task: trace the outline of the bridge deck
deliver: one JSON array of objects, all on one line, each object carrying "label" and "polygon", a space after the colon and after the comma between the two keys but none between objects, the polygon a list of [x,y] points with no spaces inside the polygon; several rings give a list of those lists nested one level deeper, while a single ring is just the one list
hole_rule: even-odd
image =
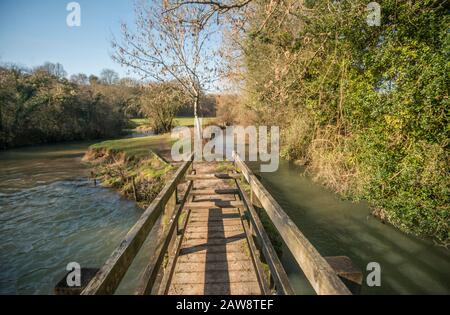
[{"label": "bridge deck", "polygon": [[257,295],[262,293],[251,254],[240,213],[238,208],[241,203],[238,196],[234,180],[223,178],[217,179],[212,176],[204,176],[202,175],[218,173],[217,163],[194,163],[197,177],[193,176],[194,184],[188,203],[184,207],[191,210],[179,253],[173,268],[173,273],[168,288],[168,294],[199,295],[231,295],[242,294]]}]

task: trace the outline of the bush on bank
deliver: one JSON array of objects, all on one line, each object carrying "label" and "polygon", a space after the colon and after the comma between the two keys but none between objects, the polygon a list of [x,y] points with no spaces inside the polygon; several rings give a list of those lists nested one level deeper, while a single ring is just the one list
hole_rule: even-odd
[{"label": "bush on bank", "polygon": [[249,17],[250,25],[244,37],[244,63],[246,67],[247,106],[256,118],[255,123],[280,125],[282,132],[283,155],[287,158],[304,161],[315,178],[346,197],[369,200],[376,212],[404,231],[432,239],[443,246],[450,243],[449,177],[449,126],[448,121],[449,101],[448,97],[450,65],[448,58],[450,43],[450,17],[440,1],[399,1],[390,0],[381,2],[381,26],[368,26],[367,19],[367,1],[306,1],[302,3],[291,0],[278,3],[270,8],[256,0],[253,12]]}]

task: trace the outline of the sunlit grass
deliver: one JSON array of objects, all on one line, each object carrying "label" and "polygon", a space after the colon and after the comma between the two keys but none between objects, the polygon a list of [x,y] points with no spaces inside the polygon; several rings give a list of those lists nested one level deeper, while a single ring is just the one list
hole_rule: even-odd
[{"label": "sunlit grass", "polygon": [[[177,126],[193,127],[194,125],[194,117],[176,117],[174,121],[174,125]],[[130,124],[133,128],[146,127],[150,126],[150,124],[149,119],[145,118],[132,118],[134,119],[130,119]],[[212,124],[215,122],[216,118],[214,117],[204,117],[203,120],[203,125],[207,125]]]},{"label": "sunlit grass", "polygon": [[165,146],[169,143],[171,143],[171,139],[169,134],[162,134],[164,135],[147,136],[149,137],[131,138],[105,141],[92,145],[90,148],[94,150],[105,150],[116,153],[123,152],[127,157],[131,157],[144,158],[149,157],[153,151],[157,152],[163,146]]},{"label": "sunlit grass", "polygon": [[[175,124],[178,126],[183,126],[190,127],[194,126],[194,117],[177,117],[175,120]],[[204,117],[203,120],[203,125],[213,124],[216,118],[214,117]]]}]

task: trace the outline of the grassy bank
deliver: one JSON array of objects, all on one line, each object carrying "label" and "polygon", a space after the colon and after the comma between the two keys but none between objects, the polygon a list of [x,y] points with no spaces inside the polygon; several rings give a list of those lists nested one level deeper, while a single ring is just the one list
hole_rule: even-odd
[{"label": "grassy bank", "polygon": [[[133,118],[135,119],[130,119],[130,124],[132,127],[137,129],[148,128],[150,127],[150,122],[148,119],[144,118]],[[193,127],[194,125],[194,118],[192,117],[179,117],[175,118],[175,126],[180,126]],[[216,119],[215,117],[207,117],[203,118],[203,125],[208,125],[213,123],[217,120]]]},{"label": "grassy bank", "polygon": [[163,187],[167,178],[171,175],[173,168],[163,157],[170,143],[170,137],[166,135],[135,138],[105,141],[100,143],[95,144],[90,147],[83,160],[89,163],[93,166],[93,177],[100,180],[103,186],[114,188],[126,197],[134,200],[142,207],[147,207],[160,191]]}]

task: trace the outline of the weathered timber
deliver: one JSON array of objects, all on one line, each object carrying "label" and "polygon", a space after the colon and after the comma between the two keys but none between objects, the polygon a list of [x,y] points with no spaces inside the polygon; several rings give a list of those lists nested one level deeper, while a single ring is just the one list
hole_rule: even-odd
[{"label": "weathered timber", "polygon": [[177,224],[182,210],[192,187],[192,181],[190,181],[187,190],[180,204],[176,208],[175,212],[170,220],[163,233],[161,237],[161,244],[157,248],[156,252],[153,254],[151,259],[140,279],[138,285],[136,292],[137,295],[145,295],[150,294],[159,271],[165,255],[171,241],[172,241],[173,235],[176,230]]},{"label": "weathered timber", "polygon": [[193,154],[190,159],[181,166],[169,182],[158,195],[127,234],[124,239],[88,285],[83,291],[81,295],[113,294],[117,288],[139,250],[153,227],[160,216],[167,202],[171,197],[177,187],[178,183],[183,180],[184,175],[190,166],[193,160]]},{"label": "weathered timber", "polygon": [[360,292],[363,280],[363,274],[362,270],[355,265],[349,257],[345,256],[333,256],[331,257],[324,257],[325,259],[330,265],[336,273],[343,281],[353,294],[359,294]]},{"label": "weathered timber", "polygon": [[189,180],[210,180],[229,179],[234,179],[239,178],[240,175],[234,174],[227,174],[217,173],[215,174],[204,174],[190,175],[186,176],[186,179]]},{"label": "weathered timber", "polygon": [[202,189],[200,190],[195,190],[191,191],[191,195],[198,196],[196,195],[201,196],[206,195],[204,196],[215,195],[225,195],[230,194],[232,195],[240,193],[238,189]]},{"label": "weathered timber", "polygon": [[233,156],[235,163],[250,186],[252,191],[259,200],[262,206],[277,229],[289,249],[307,278],[317,294],[322,295],[349,295],[351,293],[326,260],[322,257],[275,200],[241,159],[237,153],[233,151]]},{"label": "weathered timber", "polygon": [[291,286],[287,275],[266,232],[253,205],[248,196],[242,188],[238,181],[237,185],[241,195],[243,201],[247,208],[250,215],[250,221],[253,226],[257,236],[259,238],[261,245],[261,250],[265,258],[265,260],[268,265],[277,290],[279,294],[290,295],[296,294]]},{"label": "weathered timber", "polygon": [[187,203],[185,206],[190,209],[204,209],[223,208],[241,208],[244,206],[242,202],[236,201],[232,201],[216,200],[218,201],[206,202],[195,202]]}]

